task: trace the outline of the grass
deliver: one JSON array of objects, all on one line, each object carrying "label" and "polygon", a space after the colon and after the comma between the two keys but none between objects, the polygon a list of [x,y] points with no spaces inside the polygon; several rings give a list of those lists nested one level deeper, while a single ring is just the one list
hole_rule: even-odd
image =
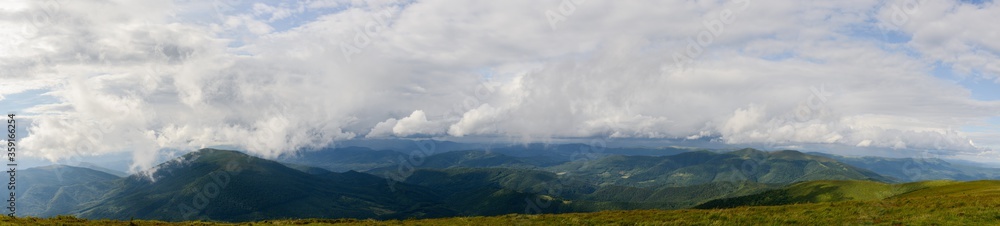
[{"label": "grass", "polygon": [[[924,190],[928,188],[936,188],[956,184],[967,184],[972,182],[962,182],[942,180],[936,181],[925,181],[897,184],[893,184],[871,181],[832,181],[823,180],[819,181],[814,181],[804,182],[792,185],[785,189],[790,195],[810,199],[814,202],[847,201],[852,200],[880,200],[915,191]],[[841,196],[837,198],[829,197],[834,195]]]},{"label": "grass", "polygon": [[[748,225],[773,225],[777,224],[792,225],[946,225],[1000,225],[1000,181],[974,181],[970,182],[918,182],[927,184],[904,184],[891,186],[908,186],[927,187],[877,200],[857,200],[771,206],[740,207],[725,209],[697,210],[654,210],[606,211],[591,213],[552,214],[532,215],[514,214],[489,217],[460,217],[433,219],[376,221],[372,220],[332,219],[275,220],[244,223],[182,222],[136,221],[132,222],[99,220],[92,221],[63,216],[49,219],[0,217],[0,225],[24,225],[31,224],[54,225],[128,225],[132,223],[139,225],[419,225]],[[879,186],[875,184],[864,184],[873,188]]]}]

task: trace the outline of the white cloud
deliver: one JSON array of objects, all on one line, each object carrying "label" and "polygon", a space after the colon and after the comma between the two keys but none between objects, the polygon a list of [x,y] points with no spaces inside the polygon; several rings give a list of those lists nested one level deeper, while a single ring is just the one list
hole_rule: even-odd
[{"label": "white cloud", "polygon": [[886,7],[880,14],[888,22],[889,27],[913,36],[907,45],[918,51],[930,62],[939,61],[951,66],[954,70],[964,73],[968,73],[1000,83],[1000,41],[1000,35],[996,31],[994,21],[1000,20],[1000,6],[993,1],[989,1],[979,4],[955,1],[912,1],[916,4],[898,4],[898,10],[893,7]]},{"label": "white cloud", "polygon": [[435,135],[443,133],[443,128],[441,123],[428,121],[428,120],[424,112],[420,110],[415,110],[410,116],[400,119],[392,128],[393,133],[397,136],[404,137],[415,135]]},{"label": "white cloud", "polygon": [[366,136],[366,138],[380,138],[387,137],[393,135],[393,129],[396,125],[398,120],[394,118],[390,118],[385,121],[377,123],[372,129]]},{"label": "white cloud", "polygon": [[497,125],[496,121],[502,112],[499,112],[499,109],[494,108],[488,104],[484,104],[476,108],[463,113],[460,121],[451,125],[448,130],[448,135],[460,137],[468,135],[487,134],[495,134],[499,132],[494,129]]},{"label": "white cloud", "polygon": [[436,121],[429,121],[426,114],[421,110],[416,110],[408,116],[398,120],[395,118],[390,118],[382,122],[377,123],[366,136],[368,138],[380,138],[392,136],[397,137],[431,136],[444,134],[446,125],[444,122]]},{"label": "white cloud", "polygon": [[[96,155],[120,152],[135,152],[138,169],[152,163],[151,153],[161,148],[185,149],[214,145],[234,145],[267,157],[356,137],[495,136],[534,139],[601,136],[612,137],[677,138],[717,136],[725,142],[789,145],[800,143],[844,144],[851,146],[948,149],[968,155],[991,153],[968,142],[997,134],[964,134],[959,128],[999,114],[1000,102],[972,100],[967,89],[931,75],[933,62],[940,60],[961,71],[995,72],[997,49],[988,22],[998,7],[991,3],[978,8],[960,4],[929,2],[899,30],[914,37],[906,45],[854,34],[873,25],[868,22],[886,14],[883,4],[873,0],[838,1],[821,3],[786,0],[754,0],[683,70],[675,70],[673,55],[685,50],[707,21],[736,4],[729,1],[584,1],[553,30],[544,14],[564,2],[523,0],[476,2],[430,0],[397,5],[382,2],[330,1],[296,5],[250,5],[218,8],[201,3],[93,2],[61,2],[50,23],[0,38],[0,65],[3,70],[0,95],[17,94],[28,88],[6,88],[13,83],[49,90],[61,103],[33,107],[31,134],[23,143],[36,155],[56,159],[69,154]],[[304,22],[290,29],[274,29],[273,22],[293,19],[306,8],[351,6]],[[29,25],[23,18],[47,12],[38,4],[1,16],[2,25]],[[358,46],[348,62],[342,49],[345,44]],[[496,72],[486,83],[482,71]]]},{"label": "white cloud", "polygon": [[290,16],[294,13],[300,13],[304,10],[304,6],[300,5],[299,9],[294,9],[286,7],[280,6],[276,7],[272,6],[262,3],[253,3],[253,14],[256,16],[263,16],[270,15],[267,20],[268,22],[272,22],[284,19]]}]

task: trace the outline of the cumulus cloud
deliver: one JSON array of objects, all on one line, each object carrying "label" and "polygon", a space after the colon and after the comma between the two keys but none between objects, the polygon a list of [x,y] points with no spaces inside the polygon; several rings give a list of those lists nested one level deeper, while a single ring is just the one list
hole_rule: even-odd
[{"label": "cumulus cloud", "polygon": [[[32,1],[3,7],[0,64],[2,75],[0,97],[42,88],[59,102],[39,104],[26,112],[33,122],[23,143],[34,155],[54,160],[74,155],[99,155],[123,152],[134,153],[137,171],[149,167],[164,148],[185,150],[212,145],[232,145],[269,158],[300,149],[328,146],[339,140],[369,137],[497,136],[531,140],[564,137],[681,138],[717,137],[721,142],[789,145],[811,143],[905,149],[940,149],[967,156],[995,155],[971,141],[996,135],[982,132],[966,133],[960,128],[1000,115],[1000,101],[972,99],[969,90],[933,73],[939,64],[954,68],[957,77],[972,75],[995,80],[998,51],[989,23],[1000,7],[992,3],[977,4],[922,1],[918,11],[909,11],[906,22],[892,24],[892,3],[870,0],[819,3],[787,0],[713,1],[510,1],[464,2],[432,0],[411,2],[377,1],[320,1],[298,4],[107,1],[97,2]],[[909,38],[886,41],[881,32]],[[685,54],[692,59],[679,66],[677,54]],[[552,20],[549,13],[559,13],[561,20]],[[730,23],[719,18],[732,14]],[[559,9],[573,3],[573,10]]]},{"label": "cumulus cloud", "polygon": [[393,127],[393,133],[399,136],[408,136],[420,134],[427,135],[434,135],[442,133],[441,123],[429,122],[424,112],[420,110],[415,111],[409,116],[399,120]]},{"label": "cumulus cloud", "polygon": [[393,135],[393,130],[398,120],[394,118],[390,118],[385,121],[377,123],[365,137],[368,138],[379,138],[391,136]]},{"label": "cumulus cloud", "polygon": [[416,110],[410,115],[398,120],[394,118],[387,119],[386,121],[380,122],[365,136],[369,138],[375,138],[392,136],[399,137],[424,136],[430,136],[443,134],[445,124],[442,122],[429,121],[426,114],[421,110]]}]

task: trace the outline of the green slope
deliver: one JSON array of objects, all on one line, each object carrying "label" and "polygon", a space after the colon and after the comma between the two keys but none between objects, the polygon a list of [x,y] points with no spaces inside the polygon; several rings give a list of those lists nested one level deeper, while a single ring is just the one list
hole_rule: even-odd
[{"label": "green slope", "polygon": [[931,189],[924,189],[916,190],[912,192],[899,195],[892,198],[943,198],[959,196],[966,197],[986,196],[995,195],[1000,195],[1000,181],[992,180],[985,180],[981,181],[973,181],[956,183],[954,182],[949,183],[943,182],[932,182],[936,185]]},{"label": "green slope", "polygon": [[797,183],[786,187],[746,196],[714,200],[697,206],[696,208],[729,208],[741,206],[770,206],[806,203],[833,202],[855,200],[880,200],[912,192],[919,192],[925,190],[939,190],[927,188],[941,188],[961,183],[953,181],[926,181],[901,184],[892,184],[870,181],[813,181]]},{"label": "green slope", "polygon": [[66,213],[83,204],[97,199],[111,189],[110,181],[120,178],[114,175],[91,169],[79,167],[60,165],[48,166],[24,169],[17,172],[16,190],[17,210],[18,216],[53,216]]}]

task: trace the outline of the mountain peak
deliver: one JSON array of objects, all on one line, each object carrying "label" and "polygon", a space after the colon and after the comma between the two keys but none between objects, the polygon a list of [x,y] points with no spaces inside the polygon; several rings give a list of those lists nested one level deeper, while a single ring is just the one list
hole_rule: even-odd
[{"label": "mountain peak", "polygon": [[788,160],[812,160],[822,162],[836,162],[836,160],[827,157],[807,154],[799,151],[793,150],[781,150],[770,153],[773,158],[778,158]]},{"label": "mountain peak", "polygon": [[751,148],[744,148],[742,149],[730,152],[727,154],[731,154],[744,157],[759,156],[765,156],[769,154],[768,152]]},{"label": "mountain peak", "polygon": [[217,149],[205,148],[184,155],[172,161],[168,161],[167,163],[174,162],[188,162],[207,163],[224,164],[227,162],[240,160],[241,161],[262,160],[258,158],[238,151]]},{"label": "mountain peak", "polygon": [[81,168],[67,165],[58,164],[54,164],[52,165],[41,166],[29,168],[27,169],[33,169],[44,170],[48,171],[49,170],[70,169],[75,168]]},{"label": "mountain peak", "polygon": [[203,156],[228,157],[249,157],[249,155],[239,151],[208,148],[204,148],[187,154],[185,155],[199,155]]},{"label": "mountain peak", "polygon": [[132,181],[140,181],[155,182],[163,178],[176,178],[170,175],[197,175],[206,174],[216,170],[235,171],[240,171],[248,169],[261,170],[266,170],[271,169],[274,164],[280,165],[279,163],[273,162],[248,155],[238,151],[205,148],[185,154],[181,156],[167,161],[129,177]]}]

